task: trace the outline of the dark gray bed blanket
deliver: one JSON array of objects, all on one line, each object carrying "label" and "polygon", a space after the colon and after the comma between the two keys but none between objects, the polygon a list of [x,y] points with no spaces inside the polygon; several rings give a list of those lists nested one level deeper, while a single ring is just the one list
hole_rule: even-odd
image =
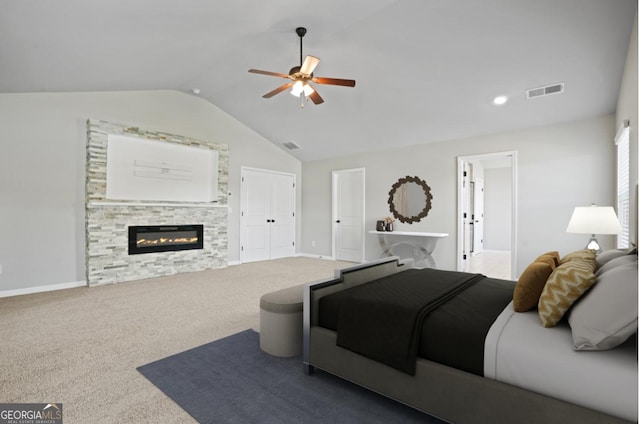
[{"label": "dark gray bed blanket", "polygon": [[482,275],[430,269],[409,270],[361,285],[348,290],[349,295],[341,301],[337,325],[337,344],[343,347],[414,376],[419,341],[424,318],[438,307],[481,280],[487,278]]}]

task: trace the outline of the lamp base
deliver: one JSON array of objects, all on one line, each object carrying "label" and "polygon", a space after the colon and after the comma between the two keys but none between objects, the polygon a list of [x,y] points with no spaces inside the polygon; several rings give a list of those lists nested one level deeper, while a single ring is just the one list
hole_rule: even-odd
[{"label": "lamp base", "polygon": [[602,249],[598,242],[596,237],[595,234],[592,234],[587,245],[586,244],[586,249],[588,249],[595,250],[596,254],[597,255],[601,253],[602,253]]}]

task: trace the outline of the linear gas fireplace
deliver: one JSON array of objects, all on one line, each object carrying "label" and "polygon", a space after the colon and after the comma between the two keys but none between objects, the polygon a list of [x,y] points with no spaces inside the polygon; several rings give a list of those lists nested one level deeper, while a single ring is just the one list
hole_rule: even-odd
[{"label": "linear gas fireplace", "polygon": [[187,250],[196,249],[203,249],[203,225],[162,225],[158,226],[132,226],[128,227],[128,255],[157,252]]}]

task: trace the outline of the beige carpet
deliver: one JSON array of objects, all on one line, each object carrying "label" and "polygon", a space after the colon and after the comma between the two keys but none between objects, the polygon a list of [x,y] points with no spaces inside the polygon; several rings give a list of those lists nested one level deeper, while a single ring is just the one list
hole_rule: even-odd
[{"label": "beige carpet", "polygon": [[43,402],[63,403],[64,423],[187,423],[195,421],[137,372],[136,367],[250,328],[259,330],[259,298],[263,294],[277,289],[334,276],[334,269],[353,265],[349,263],[299,257],[239,265],[221,269],[151,279],[93,288],[80,288],[0,299],[0,402],[38,403]]}]

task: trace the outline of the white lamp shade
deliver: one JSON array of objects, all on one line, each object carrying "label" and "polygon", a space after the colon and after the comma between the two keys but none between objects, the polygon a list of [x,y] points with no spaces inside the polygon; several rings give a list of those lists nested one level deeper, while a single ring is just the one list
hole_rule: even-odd
[{"label": "white lamp shade", "polygon": [[621,233],[622,229],[613,207],[609,206],[595,206],[579,207],[575,208],[567,228],[566,232],[570,233],[589,234],[616,234]]}]

